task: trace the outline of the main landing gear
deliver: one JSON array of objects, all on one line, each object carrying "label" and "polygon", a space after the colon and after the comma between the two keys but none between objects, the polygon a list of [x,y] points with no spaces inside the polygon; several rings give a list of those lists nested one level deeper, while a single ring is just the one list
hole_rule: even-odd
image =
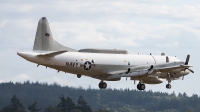
[{"label": "main landing gear", "polygon": [[172,88],[171,87],[171,84],[167,84],[166,87],[168,89]]},{"label": "main landing gear", "polygon": [[165,79],[169,82],[168,83],[166,86],[167,89],[170,89],[172,87],[170,83],[171,83],[171,76],[169,72],[167,75],[167,79]]},{"label": "main landing gear", "polygon": [[140,81],[138,85],[137,83],[137,89],[140,90],[144,90],[145,88],[145,84],[142,84]]},{"label": "main landing gear", "polygon": [[102,81],[99,83],[99,88],[101,89],[105,89],[107,87],[107,83],[106,83]]}]

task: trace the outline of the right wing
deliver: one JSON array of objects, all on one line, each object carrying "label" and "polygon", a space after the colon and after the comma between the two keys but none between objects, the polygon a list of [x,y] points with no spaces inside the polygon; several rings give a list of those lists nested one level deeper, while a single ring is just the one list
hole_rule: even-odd
[{"label": "right wing", "polygon": [[[194,71],[188,68],[193,66],[185,65],[184,62],[170,62],[172,63],[159,64],[151,65],[147,65],[137,66],[129,68],[126,72],[123,72],[115,74],[111,74],[106,78],[108,79],[117,78],[126,77],[143,76],[153,75],[157,72],[168,73],[174,73],[183,71],[187,69],[191,72],[194,73]],[[122,69],[121,71],[123,71]]]}]

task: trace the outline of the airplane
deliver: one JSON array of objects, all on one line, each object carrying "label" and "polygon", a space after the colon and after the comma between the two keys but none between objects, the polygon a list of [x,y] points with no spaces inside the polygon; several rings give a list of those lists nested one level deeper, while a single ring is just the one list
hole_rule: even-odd
[{"label": "airplane", "polygon": [[29,61],[37,64],[37,68],[40,65],[51,68],[57,70],[57,72],[62,71],[66,73],[76,74],[79,79],[82,75],[101,80],[100,81],[99,85],[98,85],[100,89],[104,89],[107,87],[107,83],[104,81],[119,81],[123,77],[130,78],[130,80],[139,81],[137,85],[137,90],[145,90],[146,87],[145,84],[161,84],[165,79],[169,82],[166,84],[166,88],[169,89],[172,87],[170,83],[174,80],[180,79],[182,76],[182,81],[184,78],[184,76],[195,72],[189,68],[193,66],[188,65],[189,60],[191,55],[187,55],[185,62],[181,61],[175,56],[169,56],[164,53],[160,55],[156,55],[148,54],[150,55],[133,54],[129,54],[127,50],[109,49],[95,49],[93,48],[77,50],[64,46],[59,43],[53,38],[48,21],[46,17],[43,17],[39,20],[34,43],[33,51],[29,52],[21,51],[16,53],[21,57]]}]

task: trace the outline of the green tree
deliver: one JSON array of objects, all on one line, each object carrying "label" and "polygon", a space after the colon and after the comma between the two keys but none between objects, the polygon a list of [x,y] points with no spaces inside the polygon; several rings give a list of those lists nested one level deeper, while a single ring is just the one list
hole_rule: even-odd
[{"label": "green tree", "polygon": [[58,108],[55,108],[50,105],[48,106],[44,109],[44,112],[60,112],[62,111]]},{"label": "green tree", "polygon": [[81,112],[83,111],[76,109],[74,109],[69,112]]},{"label": "green tree", "polygon": [[41,108],[39,109],[36,108],[37,102],[36,100],[33,104],[29,105],[27,109],[32,112],[37,112],[41,110]]},{"label": "green tree", "polygon": [[67,112],[67,102],[64,96],[62,95],[60,98],[59,96],[60,102],[57,106],[57,108],[60,108],[61,110],[61,112]]},{"label": "green tree", "polygon": [[100,109],[98,110],[93,112],[110,112],[110,111],[102,109]]},{"label": "green tree", "polygon": [[8,106],[6,106],[2,108],[0,112],[11,112],[11,108]]},{"label": "green tree", "polygon": [[76,109],[76,107],[74,103],[70,97],[67,97],[66,100],[67,105],[66,103],[67,109],[68,112],[69,112],[74,109]]},{"label": "green tree", "polygon": [[60,97],[58,98],[60,98],[60,102],[57,106],[57,108],[60,108],[62,112],[69,112],[74,109],[76,109],[76,107],[74,103],[70,97],[65,98],[63,95]]},{"label": "green tree", "polygon": [[11,112],[26,112],[26,110],[25,110],[23,105],[18,98],[14,95],[13,96],[11,99],[10,106],[9,105]]},{"label": "green tree", "polygon": [[91,108],[87,103],[84,98],[80,95],[78,101],[77,102],[77,106],[76,104],[77,109],[81,110],[83,112],[92,112],[92,109]]}]

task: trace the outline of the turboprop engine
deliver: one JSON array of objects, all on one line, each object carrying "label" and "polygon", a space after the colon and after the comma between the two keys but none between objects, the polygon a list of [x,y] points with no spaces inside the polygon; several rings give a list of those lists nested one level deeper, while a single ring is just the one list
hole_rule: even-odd
[{"label": "turboprop engine", "polygon": [[[186,70],[178,72],[179,73],[171,73],[170,76],[172,78],[179,78],[183,76],[187,75],[191,72],[187,69]],[[156,75],[157,76],[160,78],[168,78],[167,73],[165,73],[157,72]]]}]

